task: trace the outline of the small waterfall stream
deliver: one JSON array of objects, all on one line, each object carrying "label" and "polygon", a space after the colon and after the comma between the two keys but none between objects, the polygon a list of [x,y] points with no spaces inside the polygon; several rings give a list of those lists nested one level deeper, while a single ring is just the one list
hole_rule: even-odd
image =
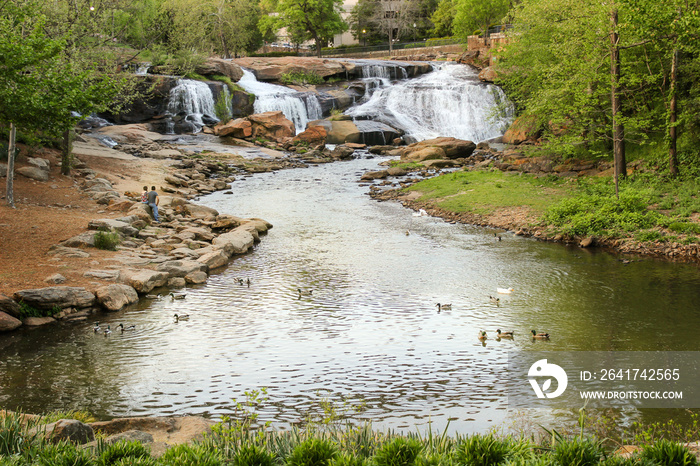
[{"label": "small waterfall stream", "polygon": [[216,116],[214,100],[212,92],[208,85],[203,82],[194,80],[182,79],[178,81],[177,86],[171,89],[168,105],[168,112],[173,115],[186,114],[186,119],[192,122],[195,125],[197,133],[206,124],[219,120]]},{"label": "small waterfall stream", "polygon": [[254,107],[255,114],[270,111],[282,111],[285,116],[294,123],[297,133],[304,131],[308,122],[322,118],[323,114],[320,103],[316,95],[312,93],[302,93],[286,87],[258,81],[253,73],[244,69],[244,74],[238,83],[242,88],[256,96]]},{"label": "small waterfall stream", "polygon": [[[512,119],[513,113],[512,106],[501,89],[497,86],[481,83],[478,79],[476,73],[466,66],[454,64],[443,64],[435,71],[417,78],[383,86],[373,92],[368,100],[345,112],[358,119],[372,119],[405,131],[407,135],[417,140],[421,140],[444,136],[449,136],[478,142],[501,136]],[[371,67],[368,71],[378,71]]]}]

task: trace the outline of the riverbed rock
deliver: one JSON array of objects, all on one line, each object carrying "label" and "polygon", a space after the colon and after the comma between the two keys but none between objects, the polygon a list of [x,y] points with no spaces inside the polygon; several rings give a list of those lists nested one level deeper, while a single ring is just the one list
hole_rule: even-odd
[{"label": "riverbed rock", "polygon": [[171,277],[185,277],[192,272],[201,271],[206,271],[206,265],[193,260],[175,260],[161,263],[157,267],[157,271],[166,272]]},{"label": "riverbed rock", "polygon": [[15,318],[19,318],[21,309],[18,303],[9,297],[2,294],[0,294],[0,312],[3,312]]},{"label": "riverbed rock", "polygon": [[348,160],[353,158],[354,153],[354,149],[351,148],[345,145],[337,145],[331,152],[331,158],[338,160]]},{"label": "riverbed rock", "polygon": [[212,226],[212,230],[230,230],[240,226],[243,220],[240,217],[225,214],[217,216],[216,221]]},{"label": "riverbed rock", "polygon": [[294,137],[296,133],[294,123],[285,117],[281,111],[271,111],[251,115],[246,118],[252,123],[252,137],[275,141],[281,141],[285,138],[289,138]]},{"label": "riverbed rock", "polygon": [[140,294],[148,293],[157,287],[164,286],[167,282],[169,276],[168,272],[149,270],[151,269],[123,269],[119,271],[119,282],[126,284],[132,287]]},{"label": "riverbed rock", "polygon": [[[440,137],[411,144],[401,149],[401,159],[407,161],[425,160],[445,158],[451,159],[464,158],[470,157],[476,148],[476,144],[471,141],[458,139],[451,137]],[[437,156],[443,154],[444,152],[444,156]]]},{"label": "riverbed rock", "polygon": [[49,172],[40,168],[33,166],[23,166],[25,167],[20,167],[15,170],[17,174],[18,173],[28,178],[33,179],[39,181],[45,182],[49,180]]},{"label": "riverbed rock", "polygon": [[255,240],[251,232],[244,228],[240,227],[219,236],[212,241],[213,245],[222,247],[226,251],[230,251],[231,254],[243,254],[253,247]]},{"label": "riverbed rock", "polygon": [[30,327],[35,327],[55,323],[56,319],[52,317],[27,317],[22,320],[23,325]]},{"label": "riverbed rock", "polygon": [[195,69],[195,73],[205,76],[223,75],[229,77],[234,82],[239,81],[243,75],[243,72],[240,66],[230,60],[226,60],[218,58],[210,57],[202,64],[197,66]]},{"label": "riverbed rock", "polygon": [[292,144],[296,145],[303,144],[310,146],[318,146],[326,143],[327,132],[324,127],[320,125],[314,126],[307,125],[307,128],[302,132],[295,136],[292,140]]},{"label": "riverbed rock", "polygon": [[79,444],[83,444],[95,440],[94,431],[90,426],[74,419],[63,419],[45,426],[36,429],[45,429],[45,438],[50,441],[56,443],[63,441],[68,441]]},{"label": "riverbed rock", "polygon": [[215,269],[225,265],[228,263],[229,257],[224,251],[220,250],[213,250],[205,254],[196,259],[198,263],[199,262],[207,266],[207,270]]},{"label": "riverbed rock", "polygon": [[129,430],[124,432],[112,435],[104,439],[104,442],[109,445],[114,444],[120,442],[139,442],[143,444],[149,444],[155,442],[152,434],[138,430]]},{"label": "riverbed rock", "polygon": [[283,74],[295,72],[301,72],[314,73],[321,77],[337,75],[345,75],[346,69],[340,61],[309,57],[246,57],[233,60],[234,62],[243,67],[252,69],[257,79],[261,81],[279,81]]},{"label": "riverbed rock", "polygon": [[387,170],[380,170],[378,171],[372,171],[366,172],[361,176],[361,180],[368,181],[380,179],[384,179],[388,177],[388,173]]},{"label": "riverbed rock", "polygon": [[130,304],[137,302],[139,298],[137,292],[132,286],[121,284],[110,284],[96,289],[95,294],[97,300],[100,305],[109,311],[117,311]]},{"label": "riverbed rock", "polygon": [[129,431],[137,430],[151,434],[155,442],[165,442],[171,445],[191,442],[193,440],[201,438],[203,434],[209,433],[215,421],[196,416],[170,417],[153,417],[141,417],[119,418],[107,421],[100,421],[89,424],[94,431],[109,436]]},{"label": "riverbed rock", "polygon": [[595,236],[594,238],[592,235],[581,240],[579,244],[580,247],[585,248],[595,246],[596,242]]},{"label": "riverbed rock", "polygon": [[113,219],[93,219],[88,224],[88,229],[92,230],[111,231],[111,230],[116,231],[126,236],[136,236],[139,231],[128,223]]},{"label": "riverbed rock", "polygon": [[242,221],[242,226],[253,226],[255,230],[259,233],[265,233],[270,229],[274,226],[269,222],[265,220],[258,218],[250,218]]},{"label": "riverbed rock", "polygon": [[82,308],[91,307],[95,302],[95,298],[94,294],[80,287],[57,286],[37,289],[33,289],[21,290],[14,293],[13,298],[18,302],[23,301],[28,305],[41,310],[48,310],[58,306],[61,309],[69,307]]},{"label": "riverbed rock", "polygon": [[506,131],[502,138],[503,143],[517,145],[529,140],[535,140],[539,137],[541,130],[536,118],[533,116],[521,116],[516,119]]},{"label": "riverbed rock", "polygon": [[22,321],[17,318],[10,315],[4,312],[0,311],[0,332],[6,332],[11,331],[16,329],[22,325]]},{"label": "riverbed rock", "polygon": [[201,271],[196,271],[188,274],[184,277],[186,282],[190,284],[202,284],[207,282],[208,276],[207,272]]},{"label": "riverbed rock", "polygon": [[195,204],[186,204],[184,207],[185,212],[191,217],[211,221],[215,221],[219,214],[217,210],[209,207]]},{"label": "riverbed rock", "polygon": [[[84,232],[61,242],[60,245],[67,248],[95,247],[94,232]],[[53,250],[54,246],[50,249]]]},{"label": "riverbed rock", "polygon": [[252,124],[247,118],[237,118],[239,119],[232,120],[224,124],[218,124],[213,128],[215,136],[224,137],[230,137],[242,139],[251,137],[253,134],[253,129]]}]

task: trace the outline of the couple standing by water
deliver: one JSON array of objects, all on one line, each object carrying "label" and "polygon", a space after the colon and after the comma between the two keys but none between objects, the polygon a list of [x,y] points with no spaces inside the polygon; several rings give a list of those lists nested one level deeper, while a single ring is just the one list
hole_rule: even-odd
[{"label": "couple standing by water", "polygon": [[159,198],[155,186],[151,186],[151,191],[148,191],[148,187],[144,185],[141,201],[146,204],[151,208],[153,217],[156,223],[160,223],[159,219],[158,210]]}]

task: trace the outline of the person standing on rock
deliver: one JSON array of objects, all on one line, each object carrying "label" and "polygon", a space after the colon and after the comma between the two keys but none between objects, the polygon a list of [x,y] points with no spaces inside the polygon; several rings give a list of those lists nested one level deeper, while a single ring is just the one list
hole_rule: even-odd
[{"label": "person standing on rock", "polygon": [[143,192],[141,198],[141,202],[145,204],[149,203],[148,202],[148,188],[147,186],[143,186]]},{"label": "person standing on rock", "polygon": [[150,191],[147,195],[148,206],[151,207],[153,217],[156,223],[160,223],[159,219],[158,210],[159,198],[155,186],[152,186]]}]

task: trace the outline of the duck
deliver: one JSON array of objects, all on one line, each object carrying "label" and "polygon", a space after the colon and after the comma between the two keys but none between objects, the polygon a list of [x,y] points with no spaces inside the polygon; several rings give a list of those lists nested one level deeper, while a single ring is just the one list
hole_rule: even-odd
[{"label": "duck", "polygon": [[510,288],[497,288],[497,292],[501,294],[511,294],[514,290],[512,287]]},{"label": "duck", "polygon": [[177,322],[181,320],[187,320],[189,319],[189,315],[187,314],[183,314],[177,315],[179,314],[174,314],[175,322]]},{"label": "duck", "polygon": [[502,333],[501,329],[497,329],[496,332],[498,338],[511,339],[513,338],[514,334],[514,332],[512,331],[503,331]]},{"label": "duck", "polygon": [[483,331],[479,331],[478,338],[479,340],[483,341],[487,339],[488,338],[486,332],[482,330]]},{"label": "duck", "polygon": [[535,331],[537,330],[531,330],[532,338],[534,339],[549,340],[550,335],[547,333],[539,333]]},{"label": "duck", "polygon": [[132,325],[125,327],[121,322],[117,327],[121,332],[135,330],[135,325]]},{"label": "duck", "polygon": [[101,331],[101,330],[99,322],[95,322],[94,325],[93,329],[94,333],[97,333]]},{"label": "duck", "polygon": [[489,297],[490,301],[496,304],[499,304],[500,302],[500,298],[489,295]]},{"label": "duck", "polygon": [[182,293],[183,294],[177,294],[177,295],[171,292],[169,295],[174,300],[181,300],[186,298],[186,294]]},{"label": "duck", "polygon": [[251,285],[251,281],[248,277],[246,280],[247,287],[249,288]]},{"label": "duck", "polygon": [[311,296],[313,291],[314,290],[303,291],[299,288],[298,287],[299,298],[301,298],[303,296]]},{"label": "duck", "polygon": [[244,280],[242,278],[238,278],[239,285],[242,286],[244,285]]},{"label": "duck", "polygon": [[112,333],[110,327],[110,325],[108,325],[106,329],[104,329],[103,333],[105,334],[103,335],[107,335],[111,333]]},{"label": "duck", "polygon": [[445,304],[437,303],[436,306],[438,307],[438,311],[445,310],[450,310],[452,309],[452,305],[450,304]]}]

